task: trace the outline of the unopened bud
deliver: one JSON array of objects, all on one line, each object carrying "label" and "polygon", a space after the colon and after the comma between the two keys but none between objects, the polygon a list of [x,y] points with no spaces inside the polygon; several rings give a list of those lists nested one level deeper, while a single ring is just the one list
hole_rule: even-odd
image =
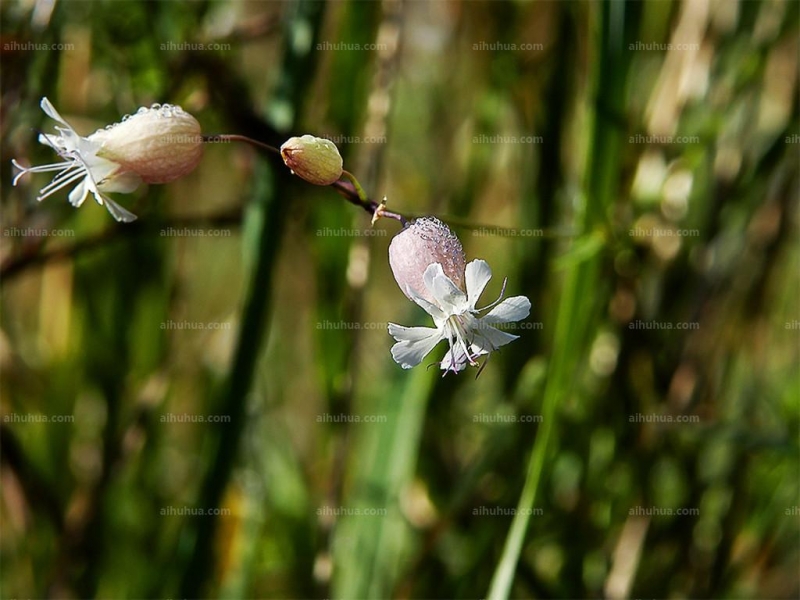
[{"label": "unopened bud", "polygon": [[308,135],[300,137],[292,137],[283,144],[280,149],[281,155],[285,163],[297,176],[312,184],[326,186],[338,181],[343,171],[343,160],[335,144],[329,140]]},{"label": "unopened bud", "polygon": [[203,152],[203,144],[200,125],[194,117],[178,106],[154,104],[151,108],[140,108],[137,113],[126,117],[119,123],[109,126],[94,133],[88,139],[102,146],[96,155],[121,165],[122,170],[136,173],[145,183],[158,184],[173,181],[191,172],[200,162]]},{"label": "unopened bud", "polygon": [[447,225],[435,217],[422,217],[411,222],[392,239],[389,248],[389,260],[391,269],[400,288],[406,296],[413,300],[407,289],[411,288],[415,293],[430,302],[436,303],[424,284],[423,275],[428,266],[434,263],[441,264],[444,274],[452,280],[454,284],[463,290],[465,267],[465,255],[460,241]]}]

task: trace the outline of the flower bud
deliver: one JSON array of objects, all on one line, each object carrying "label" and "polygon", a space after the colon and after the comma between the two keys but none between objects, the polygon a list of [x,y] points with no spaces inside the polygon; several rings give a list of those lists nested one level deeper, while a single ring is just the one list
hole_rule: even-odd
[{"label": "flower bud", "polygon": [[329,140],[308,135],[300,137],[292,137],[283,144],[280,149],[281,155],[285,163],[295,175],[312,184],[325,186],[334,183],[341,177],[343,170],[343,160],[335,144]]},{"label": "flower bud", "polygon": [[153,104],[150,108],[140,108],[137,113],[125,117],[121,122],[102,129],[89,136],[89,140],[100,145],[97,156],[121,165],[123,171],[133,172],[146,183],[157,184],[170,182],[191,172],[200,162],[203,152],[203,144],[200,125],[194,117],[178,106]]},{"label": "flower bud", "polygon": [[389,248],[389,263],[395,278],[400,288],[406,296],[413,299],[406,289],[410,287],[416,294],[432,303],[436,303],[423,282],[423,275],[430,264],[437,263],[441,264],[444,274],[452,280],[454,284],[463,290],[465,269],[465,255],[460,241],[447,225],[435,217],[422,217],[411,222],[392,239]]}]

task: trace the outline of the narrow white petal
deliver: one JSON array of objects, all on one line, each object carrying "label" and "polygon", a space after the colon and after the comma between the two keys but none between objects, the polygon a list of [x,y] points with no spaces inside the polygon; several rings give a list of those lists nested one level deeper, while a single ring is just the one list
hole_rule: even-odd
[{"label": "narrow white petal", "polygon": [[445,320],[447,316],[440,308],[420,296],[414,289],[409,286],[408,285],[406,290],[409,297],[417,304],[421,307],[438,323]]},{"label": "narrow white petal", "polygon": [[430,351],[443,339],[440,331],[434,328],[416,327],[406,327],[389,323],[389,333],[398,341],[391,349],[392,358],[403,368],[408,369],[417,366]]},{"label": "narrow white petal", "polygon": [[438,303],[443,307],[452,307],[455,311],[460,312],[467,310],[467,297],[465,293],[456,286],[450,278],[445,275],[437,275],[433,281],[434,288],[431,291]]},{"label": "narrow white petal", "polygon": [[392,323],[388,323],[388,333],[398,341],[411,341],[413,342],[429,338],[432,334],[441,335],[438,329],[426,327],[408,327]]},{"label": "narrow white petal", "polygon": [[439,275],[444,275],[443,269],[441,263],[431,263],[426,269],[423,275],[423,281],[427,289],[431,290],[433,283],[434,278]]},{"label": "narrow white petal", "polygon": [[86,184],[86,179],[84,178],[70,193],[68,198],[71,205],[75,207],[80,207],[84,202],[89,190]]},{"label": "narrow white petal", "polygon": [[458,372],[464,369],[469,363],[465,351],[459,344],[455,346],[451,346],[440,363],[440,369],[447,372],[448,371]]},{"label": "narrow white petal", "polygon": [[46,97],[43,97],[40,103],[42,110],[52,119],[57,121],[64,125],[71,130],[72,129],[69,125],[61,116]]},{"label": "narrow white petal", "polygon": [[474,364],[477,358],[488,353],[488,352],[474,345],[471,346],[469,350],[471,357],[471,361],[468,357],[464,349],[460,346],[453,346],[447,353],[440,364],[441,370],[446,371],[459,372],[465,369],[467,365]]},{"label": "narrow white petal", "polygon": [[469,302],[469,309],[474,310],[477,302],[492,276],[492,272],[487,262],[477,258],[466,265],[465,275],[467,294]]},{"label": "narrow white petal", "polygon": [[100,205],[104,204],[114,219],[120,222],[131,222],[137,219],[136,215],[128,211],[114,201],[98,192],[95,192],[95,198]]},{"label": "narrow white petal", "polygon": [[449,308],[455,309],[459,312],[466,309],[466,295],[444,273],[441,263],[433,263],[427,267],[423,276],[423,280],[428,290],[442,309],[447,313]]},{"label": "narrow white petal", "polygon": [[39,143],[50,147],[60,154],[64,151],[64,145],[63,141],[61,137],[56,135],[39,134],[38,139]]},{"label": "narrow white petal", "polygon": [[515,296],[504,300],[480,320],[486,324],[514,322],[527,318],[530,312],[531,304],[528,298],[524,296]]},{"label": "narrow white petal", "polygon": [[473,345],[488,353],[493,351],[519,338],[519,336],[507,333],[485,324],[481,323],[481,327],[474,329]]}]

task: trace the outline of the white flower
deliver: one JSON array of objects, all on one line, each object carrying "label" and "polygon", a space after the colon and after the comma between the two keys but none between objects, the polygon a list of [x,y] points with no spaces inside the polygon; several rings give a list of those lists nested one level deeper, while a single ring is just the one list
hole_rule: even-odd
[{"label": "white flower", "polygon": [[[518,321],[527,317],[530,311],[530,302],[525,296],[515,296],[501,301],[502,293],[496,302],[481,309],[476,309],[476,304],[492,275],[489,265],[484,260],[473,260],[465,268],[466,294],[444,273],[441,263],[433,263],[426,268],[423,278],[427,293],[435,299],[433,303],[422,297],[419,292],[408,286],[406,290],[408,296],[431,315],[437,327],[407,327],[390,323],[389,332],[398,342],[390,349],[394,360],[406,370],[415,366],[442,340],[447,340],[451,348],[440,364],[441,370],[456,372],[463,370],[467,364],[475,366],[480,356],[488,354],[519,337],[499,330],[492,325]],[[482,317],[476,315],[491,308],[490,312]]]},{"label": "white flower", "polygon": [[75,185],[68,197],[73,206],[80,207],[90,191],[99,205],[104,205],[117,221],[128,222],[135,220],[135,216],[107,196],[108,192],[130,193],[142,183],[163,183],[174,180],[194,169],[202,155],[202,140],[199,123],[190,115],[177,106],[154,105],[150,108],[142,108],[134,115],[124,118],[122,122],[99,130],[87,137],[80,136],[60,115],[46,97],[39,103],[44,112],[60,124],[55,135],[40,134],[39,142],[54,149],[64,161],[57,163],[26,168],[13,159],[12,164],[21,171],[13,179],[14,186],[26,173],[57,172],[55,178],[39,192],[37,200],[41,201],[63,188]]}]

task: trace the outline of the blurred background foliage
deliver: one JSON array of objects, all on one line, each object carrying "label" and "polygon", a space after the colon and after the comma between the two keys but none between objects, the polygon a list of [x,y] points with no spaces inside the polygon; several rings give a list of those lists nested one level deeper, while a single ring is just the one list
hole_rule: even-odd
[{"label": "blurred background foliage", "polygon": [[[2,239],[0,576],[2,597],[109,598],[500,598],[797,598],[799,593],[798,427],[800,312],[798,308],[798,2],[787,1],[525,2],[85,1],[10,0],[2,4]],[[332,192],[292,179],[277,158],[234,143],[208,144],[201,167],[177,183],[143,188],[120,200],[141,218],[119,226],[93,201],[74,211],[63,193],[36,203],[44,175],[11,186],[11,158],[37,165],[55,160],[34,134],[53,128],[37,105],[46,95],[83,136],[153,102],[178,103],[197,117],[206,133],[240,133],[277,146],[293,133],[331,137],[369,193],[405,215],[440,215],[459,233],[469,258],[487,258],[495,273],[483,303],[496,297],[506,276],[509,294],[527,294],[534,307],[521,338],[495,355],[481,375],[440,378],[435,368],[404,371],[391,361],[386,322],[430,325],[394,284],[385,255],[397,221],[377,222]]]}]

